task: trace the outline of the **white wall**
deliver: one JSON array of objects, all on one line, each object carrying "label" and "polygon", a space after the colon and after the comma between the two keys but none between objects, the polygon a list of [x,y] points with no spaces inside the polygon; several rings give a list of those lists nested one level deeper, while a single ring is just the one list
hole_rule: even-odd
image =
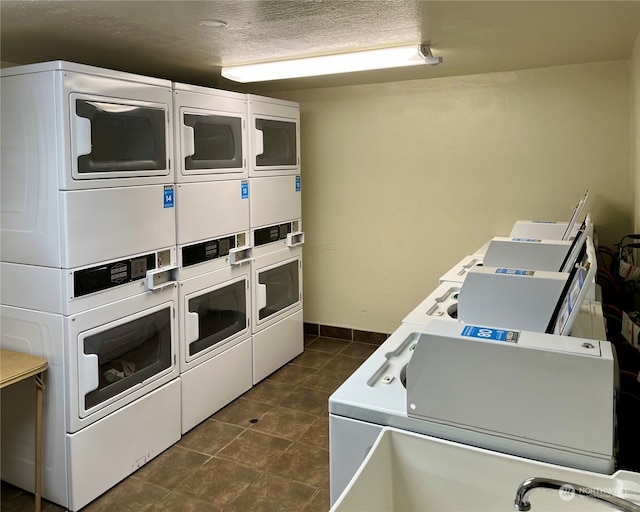
[{"label": "white wall", "polygon": [[615,241],[632,227],[632,190],[630,186],[629,98],[630,78],[628,62],[609,62],[450,78],[298,91],[281,95],[301,103],[304,249],[305,321],[382,332],[392,332],[405,315],[436,287],[439,276],[466,255],[473,252],[494,235],[508,235],[515,219],[566,220],[587,187],[593,191],[589,208],[603,243]]}]

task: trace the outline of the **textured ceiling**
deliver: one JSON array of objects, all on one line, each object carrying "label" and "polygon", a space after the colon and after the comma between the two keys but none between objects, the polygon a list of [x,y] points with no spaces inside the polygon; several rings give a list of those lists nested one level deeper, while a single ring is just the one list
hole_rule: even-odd
[{"label": "textured ceiling", "polygon": [[[248,92],[272,92],[281,90],[457,75],[629,58],[640,26],[640,1],[497,1],[453,1],[317,0],[103,1],[1,0],[0,5],[0,55],[3,65],[62,59],[186,82]],[[442,65],[270,82],[256,85],[235,84],[219,77],[220,66],[422,42],[431,42],[434,54],[445,58]],[[203,28],[197,23],[204,19],[218,19],[227,22],[227,28]]]}]

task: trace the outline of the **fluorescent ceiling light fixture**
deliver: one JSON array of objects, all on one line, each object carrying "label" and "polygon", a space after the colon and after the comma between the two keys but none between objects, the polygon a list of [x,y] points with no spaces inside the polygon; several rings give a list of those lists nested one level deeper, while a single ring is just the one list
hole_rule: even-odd
[{"label": "fluorescent ceiling light fixture", "polygon": [[434,57],[429,46],[425,44],[413,45],[328,55],[313,57],[226,67],[221,68],[221,76],[234,81],[244,83],[324,75],[380,69],[429,64],[436,65],[442,62],[442,57]]}]

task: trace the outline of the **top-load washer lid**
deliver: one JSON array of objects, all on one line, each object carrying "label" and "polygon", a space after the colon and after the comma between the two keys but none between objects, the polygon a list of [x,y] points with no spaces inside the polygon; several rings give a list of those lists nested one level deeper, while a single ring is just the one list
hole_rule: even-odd
[{"label": "top-load washer lid", "polygon": [[515,223],[509,236],[512,237],[529,238],[555,240],[569,240],[575,235],[580,217],[589,199],[590,191],[587,190],[576,206],[569,221],[529,220],[519,220]]},{"label": "top-load washer lid", "polygon": [[[586,465],[586,460],[593,458],[598,471],[613,469],[615,436],[614,427],[614,361],[610,343],[587,340],[572,337],[460,324],[435,320],[423,329],[407,368],[407,410],[410,417],[449,426],[577,454]],[[527,452],[514,454],[527,456]]]},{"label": "top-load washer lid", "polygon": [[593,227],[590,216],[588,214],[572,240],[560,240],[536,238],[508,237],[494,237],[489,243],[483,262],[485,266],[492,267],[517,268],[525,268],[529,270],[539,270],[559,272],[569,272],[576,262],[585,243],[587,237],[593,237]]},{"label": "top-load washer lid", "polygon": [[583,301],[587,296],[594,280],[597,265],[592,240],[588,236],[576,263],[570,273],[562,272],[553,272],[514,268],[476,267],[470,270],[460,290],[458,314],[459,320],[466,323],[498,326],[506,328],[561,334],[569,334]]}]

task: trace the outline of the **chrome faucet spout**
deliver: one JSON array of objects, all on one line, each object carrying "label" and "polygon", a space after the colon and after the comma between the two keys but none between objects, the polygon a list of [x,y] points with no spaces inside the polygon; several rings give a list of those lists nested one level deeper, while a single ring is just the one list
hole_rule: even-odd
[{"label": "chrome faucet spout", "polygon": [[528,495],[535,489],[547,489],[572,493],[576,495],[602,502],[623,512],[640,512],[640,506],[632,502],[608,493],[602,492],[592,488],[559,480],[537,477],[533,477],[522,482],[517,489],[514,504],[516,510],[524,512],[531,510],[531,505],[528,499]]}]

